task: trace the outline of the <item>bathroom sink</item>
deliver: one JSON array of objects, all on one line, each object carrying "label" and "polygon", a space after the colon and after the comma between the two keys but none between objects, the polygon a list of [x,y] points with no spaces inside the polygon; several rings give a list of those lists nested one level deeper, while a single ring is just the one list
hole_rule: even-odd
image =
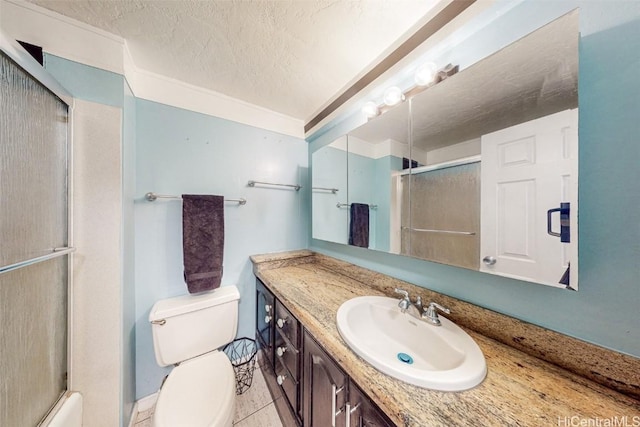
[{"label": "bathroom sink", "polygon": [[391,376],[411,384],[430,389],[445,391],[460,391],[472,388],[482,382],[486,375],[486,364],[484,356],[477,344],[468,334],[455,324],[444,317],[440,317],[441,326],[435,326],[413,316],[408,312],[402,313],[398,306],[399,299],[377,296],[365,296],[351,299],[342,304],[337,312],[337,325],[339,333],[350,348],[357,354],[380,371]]}]

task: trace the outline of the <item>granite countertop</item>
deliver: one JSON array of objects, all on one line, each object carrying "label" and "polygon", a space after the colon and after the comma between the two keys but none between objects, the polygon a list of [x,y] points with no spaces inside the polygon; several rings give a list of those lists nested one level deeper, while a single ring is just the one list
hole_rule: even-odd
[{"label": "granite countertop", "polygon": [[485,355],[488,371],[487,377],[478,387],[462,392],[442,392],[420,388],[403,382],[381,373],[350,350],[339,335],[336,324],[336,312],[342,303],[354,297],[366,295],[386,295],[385,288],[374,283],[391,278],[377,273],[365,277],[362,273],[344,274],[347,264],[305,250],[281,254],[253,256],[254,272],[273,292],[276,296],[300,321],[304,327],[325,349],[378,406],[399,426],[518,425],[540,426],[545,425],[617,425],[613,424],[592,424],[597,421],[624,420],[628,426],[640,425],[640,401],[499,342],[466,328]]}]

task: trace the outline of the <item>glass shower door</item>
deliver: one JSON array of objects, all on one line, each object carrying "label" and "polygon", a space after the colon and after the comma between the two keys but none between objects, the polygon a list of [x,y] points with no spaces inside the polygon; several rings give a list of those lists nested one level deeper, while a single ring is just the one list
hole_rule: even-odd
[{"label": "glass shower door", "polygon": [[34,426],[42,419],[67,389],[67,362],[68,254],[71,250],[68,241],[68,106],[3,52],[0,59],[0,328],[0,426]]}]

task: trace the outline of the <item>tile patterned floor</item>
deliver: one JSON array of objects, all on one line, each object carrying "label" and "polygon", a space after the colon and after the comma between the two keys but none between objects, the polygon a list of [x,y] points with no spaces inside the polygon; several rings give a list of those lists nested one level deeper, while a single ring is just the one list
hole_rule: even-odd
[{"label": "tile patterned floor", "polygon": [[[261,370],[256,366],[251,387],[241,395],[236,396],[236,406],[234,418],[234,425],[240,427],[283,427],[266,384]],[[153,414],[154,407],[135,415],[136,419],[134,427],[151,427],[151,418]]]}]

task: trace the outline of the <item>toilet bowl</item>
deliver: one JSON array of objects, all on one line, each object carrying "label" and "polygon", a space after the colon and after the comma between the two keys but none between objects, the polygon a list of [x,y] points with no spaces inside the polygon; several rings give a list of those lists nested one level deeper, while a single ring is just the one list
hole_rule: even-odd
[{"label": "toilet bowl", "polygon": [[200,426],[232,426],[235,406],[235,377],[233,368],[226,355],[218,350],[210,353],[185,362],[174,368],[165,382],[159,395],[152,423],[153,427]]},{"label": "toilet bowl", "polygon": [[158,364],[162,366],[177,364],[170,373],[161,387],[152,421],[153,427],[226,427],[232,425],[235,407],[235,373],[232,365],[225,353],[217,349],[234,339],[237,331],[237,317],[239,293],[236,287],[228,286],[197,295],[187,295],[158,301],[152,309],[149,317],[152,327],[155,354]]}]

